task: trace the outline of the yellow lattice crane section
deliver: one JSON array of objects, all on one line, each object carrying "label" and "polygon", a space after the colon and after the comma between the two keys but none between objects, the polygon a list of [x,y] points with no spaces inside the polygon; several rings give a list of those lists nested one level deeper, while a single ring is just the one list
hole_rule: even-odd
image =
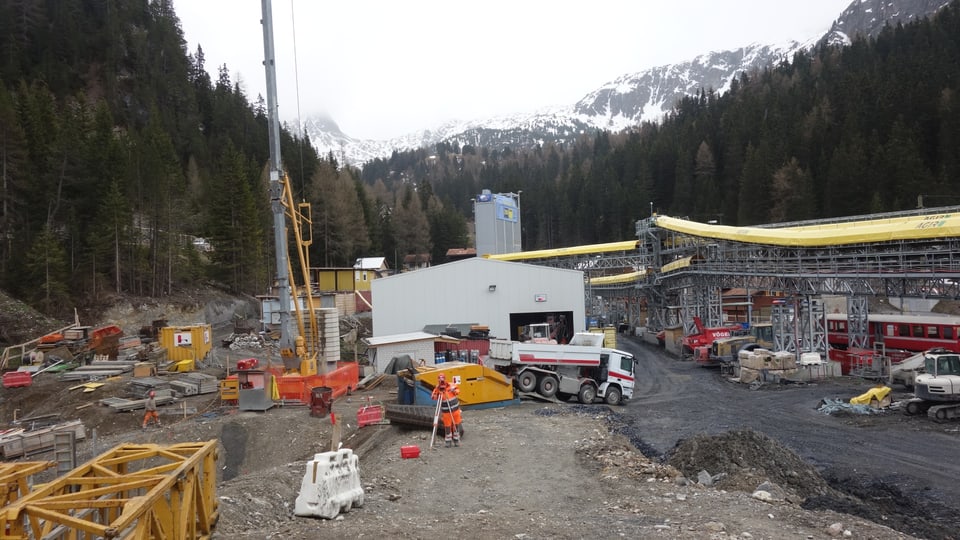
[{"label": "yellow lattice crane section", "polygon": [[55,538],[67,539],[91,538],[155,540],[208,539],[219,515],[216,494],[217,440],[204,442],[183,443],[166,446],[153,444],[126,444],[120,445],[49,483],[41,485],[0,510],[0,540]]},{"label": "yellow lattice crane section", "polygon": [[0,504],[4,506],[11,504],[26,494],[29,490],[28,479],[32,476],[49,468],[55,467],[56,463],[51,461],[36,462],[0,463],[0,484],[2,491]]}]

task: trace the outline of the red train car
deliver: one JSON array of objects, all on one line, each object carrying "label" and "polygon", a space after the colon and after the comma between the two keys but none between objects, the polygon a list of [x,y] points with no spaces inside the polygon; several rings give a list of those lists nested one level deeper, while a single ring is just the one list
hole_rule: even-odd
[{"label": "red train car", "polygon": [[[908,313],[906,314],[868,314],[868,347],[873,348],[877,343],[882,343],[891,359],[895,363],[915,353],[935,348],[943,348],[953,352],[960,352],[960,317],[951,315],[932,313],[918,314]],[[831,349],[842,351],[848,348],[847,317],[845,313],[827,314],[827,339]]]}]

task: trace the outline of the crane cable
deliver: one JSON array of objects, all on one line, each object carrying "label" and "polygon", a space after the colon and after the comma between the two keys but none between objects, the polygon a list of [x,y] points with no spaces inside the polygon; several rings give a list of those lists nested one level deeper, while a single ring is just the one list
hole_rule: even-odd
[{"label": "crane cable", "polygon": [[[301,115],[300,105],[299,78],[297,47],[294,7],[294,0],[290,0],[291,8],[291,33],[293,40],[293,49],[296,99],[297,121],[297,133],[299,138],[298,145],[298,149],[300,164],[300,174],[304,175],[303,143],[305,136]],[[301,186],[305,187],[307,180],[301,177]],[[304,197],[304,193],[300,193],[302,201]]]}]

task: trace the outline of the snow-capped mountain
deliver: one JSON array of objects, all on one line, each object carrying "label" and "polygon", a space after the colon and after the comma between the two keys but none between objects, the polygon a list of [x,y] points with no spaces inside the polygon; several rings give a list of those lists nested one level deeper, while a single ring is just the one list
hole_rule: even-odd
[{"label": "snow-capped mountain", "polygon": [[790,61],[796,52],[822,43],[847,45],[856,35],[875,36],[888,24],[906,23],[913,18],[930,16],[951,0],[854,0],[838,17],[827,32],[802,42],[792,41],[778,45],[753,44],[734,50],[706,53],[686,62],[650,68],[640,72],[624,75],[601,86],[571,106],[545,109],[525,114],[463,122],[450,122],[434,128],[387,140],[367,140],[355,139],[343,133],[331,118],[311,117],[304,124],[304,129],[323,157],[332,152],[339,161],[359,166],[373,159],[389,157],[392,152],[427,147],[441,141],[489,147],[525,147],[552,142],[570,142],[581,134],[601,130],[616,132],[636,126],[645,121],[658,122],[682,96],[695,95],[702,89],[723,93],[728,89],[732,80],[741,74],[772,65],[782,60]]},{"label": "snow-capped mountain", "polygon": [[895,26],[899,23],[906,24],[916,18],[928,17],[949,4],[951,0],[854,0],[841,14],[826,35],[821,38],[822,43],[848,45],[854,36],[861,35],[873,37],[877,36],[886,25]]}]

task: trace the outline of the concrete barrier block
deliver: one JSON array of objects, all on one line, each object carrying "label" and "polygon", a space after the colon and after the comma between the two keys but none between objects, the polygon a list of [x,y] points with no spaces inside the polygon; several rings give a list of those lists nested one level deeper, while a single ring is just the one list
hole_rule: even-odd
[{"label": "concrete barrier block", "polygon": [[314,459],[308,462],[299,493],[295,503],[295,515],[303,517],[317,517],[332,519],[342,512],[347,513],[352,507],[362,507],[364,500],[364,494],[359,475],[358,457],[349,448],[340,450],[315,454]]}]

